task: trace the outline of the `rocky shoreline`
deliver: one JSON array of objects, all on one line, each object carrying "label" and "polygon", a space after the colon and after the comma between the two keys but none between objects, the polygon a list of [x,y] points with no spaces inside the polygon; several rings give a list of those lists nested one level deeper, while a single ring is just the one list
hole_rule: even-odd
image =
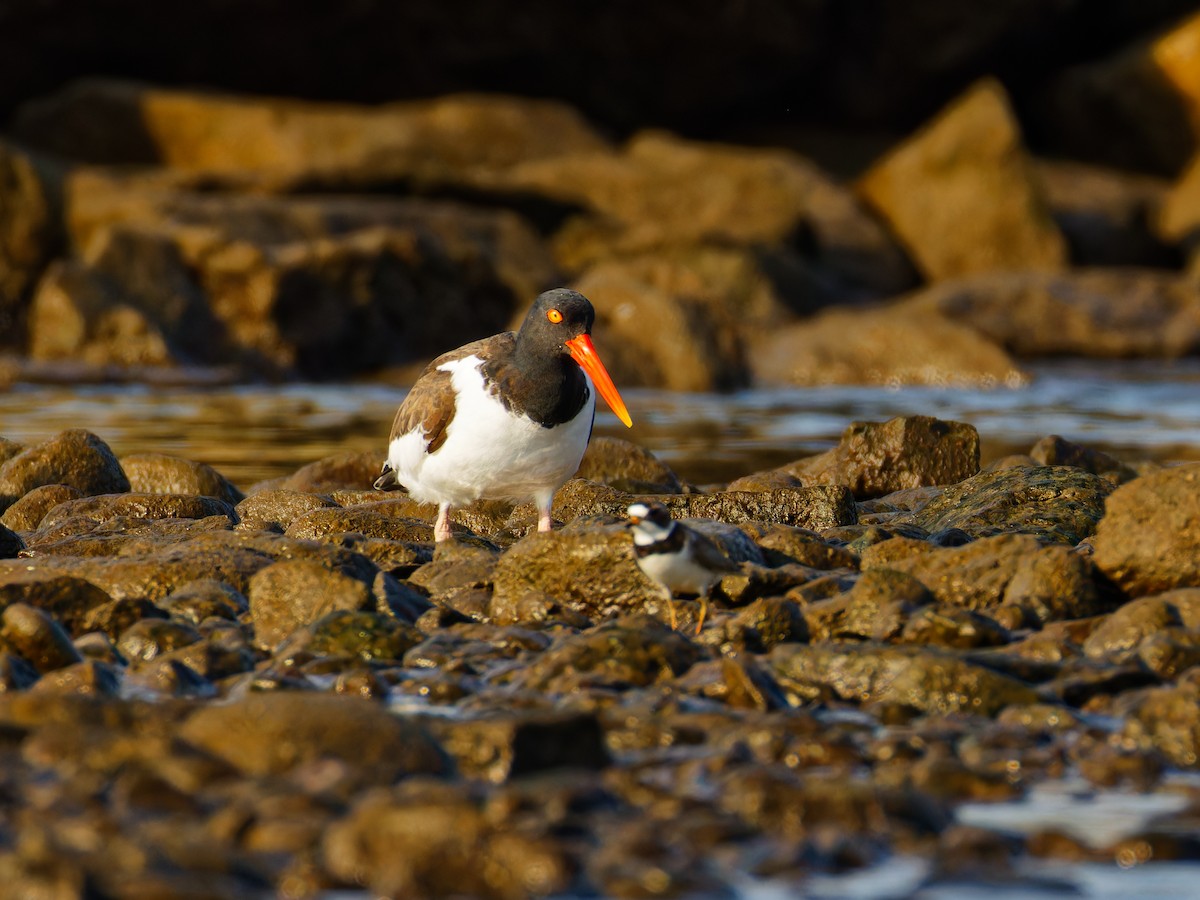
[{"label": "rocky shoreline", "polygon": [[[118,458],[98,435],[70,430],[32,447],[0,440],[0,721],[5,832],[0,837],[0,878],[13,896],[197,897],[312,896],[338,888],[405,897],[728,897],[746,876],[802,883],[816,873],[854,870],[902,853],[930,860],[935,878],[1010,878],[1020,860],[1196,860],[1200,788],[1171,776],[1200,766],[1200,468],[1122,461],[1053,436],[980,470],[978,437],[971,425],[913,417],[852,426],[829,453],[700,490],[643,449],[616,439],[595,439],[579,474],[555,498],[556,532],[536,534],[533,508],[489,502],[464,511],[454,541],[434,549],[429,507],[367,491],[379,460],[355,453],[318,461],[285,478],[240,489],[207,465],[153,453]],[[1178,794],[1182,810],[1102,844],[1051,827],[1020,837],[957,820],[964,803],[1010,800],[1071,776],[1100,789]],[[632,498],[659,498],[743,565],[719,584],[705,630],[692,635],[696,604],[679,601],[680,629],[670,630],[659,593],[636,566],[622,516]]]}]

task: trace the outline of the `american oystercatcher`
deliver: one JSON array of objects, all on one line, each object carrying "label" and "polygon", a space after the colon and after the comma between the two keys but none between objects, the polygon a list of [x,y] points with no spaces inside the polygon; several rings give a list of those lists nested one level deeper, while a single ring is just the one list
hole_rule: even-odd
[{"label": "american oystercatcher", "polygon": [[596,390],[627,427],[632,423],[624,403],[592,345],[590,334],[595,314],[589,299],[574,291],[560,288],[545,292],[537,298],[517,333],[508,332],[476,341],[439,356],[427,366],[398,409],[390,434],[387,460],[373,487],[381,491],[403,485],[414,499],[439,504],[434,539],[441,542],[450,538],[450,509],[480,499],[534,500],[539,513],[538,530],[550,531],[552,494],[577,471],[593,430]]},{"label": "american oystercatcher", "polygon": [[675,594],[697,595],[701,605],[695,633],[699,634],[707,615],[709,592],[724,575],[740,571],[740,567],[728,558],[706,535],[672,519],[669,510],[659,501],[634,503],[628,507],[628,526],[633,532],[635,558],[640,569],[663,588],[667,599],[672,628],[678,626],[673,598]]}]

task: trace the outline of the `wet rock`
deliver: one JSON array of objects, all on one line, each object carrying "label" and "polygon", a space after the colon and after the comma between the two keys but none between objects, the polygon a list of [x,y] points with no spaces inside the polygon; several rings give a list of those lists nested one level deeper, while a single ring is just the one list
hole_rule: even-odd
[{"label": "wet rock", "polygon": [[278,489],[259,491],[239,502],[235,508],[238,519],[256,530],[263,530],[273,527],[283,532],[296,519],[313,510],[336,507],[336,503],[328,497],[313,493],[295,490]]},{"label": "wet rock", "polygon": [[1108,499],[1106,512],[1091,542],[1095,550],[1093,561],[1099,569],[1129,596],[1138,597],[1178,588],[1200,586],[1200,570],[1194,562],[1200,554],[1200,466],[1186,465],[1146,475],[1118,488]]},{"label": "wet rock", "polygon": [[65,484],[78,490],[85,496],[129,491],[129,483],[112,451],[100,438],[83,429],[64,431],[48,441],[29,448],[9,459],[0,468],[0,508],[6,509],[34,488],[49,484]]},{"label": "wet rock", "polygon": [[276,646],[300,627],[315,622],[327,613],[337,610],[369,610],[375,607],[370,584],[333,569],[315,560],[284,560],[265,567],[250,579],[248,595],[256,642],[260,647],[269,648]]},{"label": "wet rock", "polygon": [[536,532],[519,541],[500,557],[492,574],[494,585],[491,615],[497,622],[510,624],[548,616],[559,606],[594,618],[643,608],[648,600],[658,598],[661,589],[641,572],[634,559],[631,538],[623,526],[607,526],[584,531]]},{"label": "wet rock", "polygon": [[15,531],[33,531],[37,529],[47,513],[58,504],[82,497],[82,492],[67,485],[54,484],[34,488],[10,506],[0,518],[0,523]]},{"label": "wet rock", "polygon": [[888,222],[927,279],[935,281],[968,273],[1001,269],[1060,269],[1067,261],[1066,243],[1052,220],[1024,148],[1020,130],[1002,86],[987,79],[978,83],[944,109],[936,119],[877,163],[858,182],[860,192]]},{"label": "wet rock", "polygon": [[1110,659],[1115,662],[1126,662],[1140,644],[1148,637],[1170,628],[1181,624],[1178,611],[1163,595],[1130,601],[1108,615],[1087,638],[1082,645],[1083,652],[1091,659]]},{"label": "wet rock", "polygon": [[711,519],[734,525],[750,522],[788,525],[816,531],[857,522],[857,513],[851,493],[841,486],[831,485],[778,490],[768,494],[760,492],[726,492],[655,497],[667,505],[675,518]]},{"label": "wet rock", "polygon": [[752,522],[745,522],[737,526],[749,536],[762,551],[764,563],[768,565],[799,564],[816,569],[826,570],[842,568],[857,568],[858,556],[854,552],[826,541],[814,531],[793,526]]},{"label": "wet rock", "polygon": [[320,617],[303,632],[297,634],[276,652],[276,657],[293,658],[300,654],[312,657],[347,657],[365,662],[402,660],[407,651],[421,643],[425,638],[417,629],[406,623],[376,612],[357,610],[337,610]]},{"label": "wet rock", "polygon": [[214,617],[234,621],[250,609],[246,596],[231,585],[217,580],[201,579],[182,586],[161,600],[158,605],[174,618],[197,627],[207,619]]},{"label": "wet rock", "polygon": [[806,642],[809,638],[808,624],[798,604],[784,597],[765,597],[754,601],[739,611],[725,627],[726,634],[739,644],[754,653],[764,653],[779,644],[790,642]]},{"label": "wet rock", "polygon": [[3,525],[0,525],[0,558],[14,558],[25,548],[25,544],[19,535]]},{"label": "wet rock", "polygon": [[125,689],[136,696],[140,693],[158,697],[176,697],[213,698],[219,693],[215,685],[192,668],[177,660],[160,657],[135,665],[125,676]]},{"label": "wet rock", "polygon": [[302,539],[320,539],[332,535],[352,533],[399,542],[432,542],[432,526],[420,519],[400,514],[409,510],[409,500],[399,501],[385,501],[348,509],[336,508],[319,508],[300,515],[285,530],[287,536]]},{"label": "wet rock", "polygon": [[82,658],[61,626],[46,612],[23,603],[15,603],[6,607],[0,615],[0,639],[13,648],[41,674],[65,668],[79,662]]},{"label": "wet rock", "polygon": [[1104,513],[1106,498],[1113,489],[1110,483],[1094,475],[1071,467],[1014,468],[982,473],[948,488],[918,511],[889,523],[908,522],[931,534],[957,528],[976,538],[1010,532],[1033,535],[1045,541],[1075,544],[1092,534]]},{"label": "wet rock", "polygon": [[906,539],[892,539],[864,550],[860,561],[864,572],[880,567],[909,573],[929,588],[938,601],[975,610],[996,610],[1008,606],[1022,609],[1039,622],[1093,615],[1108,610],[1107,601],[1096,589],[1090,564],[1082,557],[1063,547],[1043,547],[1031,535],[998,535],[975,541],[962,547],[934,548]]},{"label": "wet rock", "polygon": [[617,438],[593,435],[575,477],[610,486],[628,493],[682,493],[682,487],[675,473],[649,451],[639,445]]},{"label": "wet rock", "polygon": [[484,780],[495,784],[524,776],[538,776],[557,769],[600,770],[612,763],[604,741],[604,733],[595,716],[588,714],[543,712],[503,712],[462,722],[449,719],[429,722],[429,728],[455,762],[458,773],[464,777]]},{"label": "wet rock", "polygon": [[511,682],[519,688],[553,694],[567,694],[588,688],[644,686],[669,680],[683,673],[705,655],[703,651],[684,637],[657,620],[646,616],[630,616],[606,623],[588,631],[562,638],[527,666],[512,674]]},{"label": "wet rock", "polygon": [[134,623],[122,632],[117,641],[117,650],[132,664],[149,661],[173,650],[193,644],[202,639],[200,632],[193,626],[178,621],[162,619],[144,619]]},{"label": "wet rock", "polygon": [[1039,466],[1073,466],[1103,477],[1118,485],[1134,479],[1138,474],[1133,468],[1106,453],[1070,442],[1057,435],[1051,435],[1038,441],[1030,451],[1030,456]]},{"label": "wet rock", "polygon": [[897,313],[911,316],[935,314],[971,329],[1017,357],[1072,356],[1119,359],[1132,357],[1173,358],[1193,352],[1200,346],[1200,292],[1193,283],[1175,273],[1158,270],[1098,269],[1054,273],[1023,271],[987,273],[948,281],[920,291],[898,305]]},{"label": "wet rock", "polygon": [[838,445],[825,453],[789,464],[782,469],[806,485],[839,484],[848,487],[858,500],[886,495],[899,490],[925,486],[954,484],[977,474],[979,470],[979,436],[974,426],[925,416],[896,417],[884,423],[855,422],[844,432]]},{"label": "wet rock", "polygon": [[1200,665],[1200,633],[1193,629],[1169,626],[1142,640],[1137,649],[1137,658],[1147,669],[1165,681],[1173,680],[1194,667]]},{"label": "wet rock", "polygon": [[119,461],[130,482],[132,492],[139,493],[194,495],[213,497],[235,506],[245,498],[242,492],[212,467],[206,464],[159,453],[143,453],[125,456]]},{"label": "wet rock", "polygon": [[0,651],[0,693],[6,693],[26,690],[34,684],[40,677],[38,671],[23,658],[17,654],[5,651]]},{"label": "wet rock", "polygon": [[233,703],[208,706],[195,711],[179,728],[180,737],[249,775],[260,776],[286,773],[301,765],[323,759],[338,761],[351,767],[353,781],[361,785],[390,783],[401,777],[426,774],[437,775],[448,772],[448,763],[441,749],[418,723],[392,715],[372,702],[319,693],[285,692],[251,694]]},{"label": "wet rock", "polygon": [[224,516],[230,526],[236,524],[236,513],[232,505],[215,497],[171,494],[122,493],[88,497],[63,502],[47,512],[40,525],[39,530],[53,529],[60,524],[76,517],[88,519],[100,523],[119,517],[154,520],[159,519],[202,519],[213,516]]},{"label": "wet rock", "polygon": [[1029,686],[1018,680],[967,662],[950,652],[916,647],[883,648],[860,644],[830,644],[812,645],[786,644],[775,648],[766,658],[782,687],[804,703],[829,696],[854,703],[900,704],[931,713],[971,712],[992,717],[1006,706],[1036,703],[1036,694]]},{"label": "wet rock", "polygon": [[31,693],[38,695],[78,695],[90,698],[112,698],[117,696],[120,690],[120,676],[117,669],[107,664],[93,660],[84,660],[49,672],[43,675],[31,689]]},{"label": "wet rock", "polygon": [[[342,820],[330,827],[320,845],[334,875],[348,882],[366,884],[373,893],[383,896],[434,897],[460,893],[483,898],[552,896],[568,889],[574,867],[555,841],[537,834],[545,828],[534,825],[527,831],[517,831],[492,820],[464,788],[414,782],[388,794],[382,791],[363,797]],[[480,859],[494,861],[495,865],[477,865]]]},{"label": "wet rock", "polygon": [[971,610],[941,604],[916,609],[906,622],[896,642],[926,646],[937,646],[964,649],[1005,645],[1011,640],[1010,632],[991,618]]},{"label": "wet rock", "polygon": [[801,322],[776,328],[753,341],[749,354],[756,384],[805,386],[837,384],[898,386],[905,385],[991,387],[999,385],[1017,386],[1027,380],[1022,370],[1003,348],[974,329],[937,313],[920,312],[893,305],[850,310],[833,309]]},{"label": "wet rock", "polygon": [[1194,679],[1183,679],[1175,686],[1131,692],[1119,698],[1115,712],[1125,717],[1121,738],[1140,749],[1160,751],[1175,764],[1187,768],[1195,768],[1200,760],[1200,692]]}]

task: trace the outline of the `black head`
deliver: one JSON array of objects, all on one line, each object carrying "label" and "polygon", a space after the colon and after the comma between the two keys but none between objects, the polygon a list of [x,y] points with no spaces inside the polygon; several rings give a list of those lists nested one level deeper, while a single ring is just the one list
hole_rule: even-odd
[{"label": "black head", "polygon": [[571,352],[566,342],[583,334],[590,335],[595,319],[594,307],[585,296],[575,291],[563,288],[557,288],[543,293],[535,300],[518,333],[518,343],[539,348],[555,348],[565,356]]}]

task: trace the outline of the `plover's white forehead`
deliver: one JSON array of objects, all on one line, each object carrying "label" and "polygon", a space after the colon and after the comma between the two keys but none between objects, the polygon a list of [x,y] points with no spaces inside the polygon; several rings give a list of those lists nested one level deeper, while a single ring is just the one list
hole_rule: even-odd
[{"label": "plover's white forehead", "polygon": [[649,508],[646,504],[638,502],[630,505],[627,509],[627,513],[630,517],[639,518],[644,518],[648,516],[650,512]]}]

